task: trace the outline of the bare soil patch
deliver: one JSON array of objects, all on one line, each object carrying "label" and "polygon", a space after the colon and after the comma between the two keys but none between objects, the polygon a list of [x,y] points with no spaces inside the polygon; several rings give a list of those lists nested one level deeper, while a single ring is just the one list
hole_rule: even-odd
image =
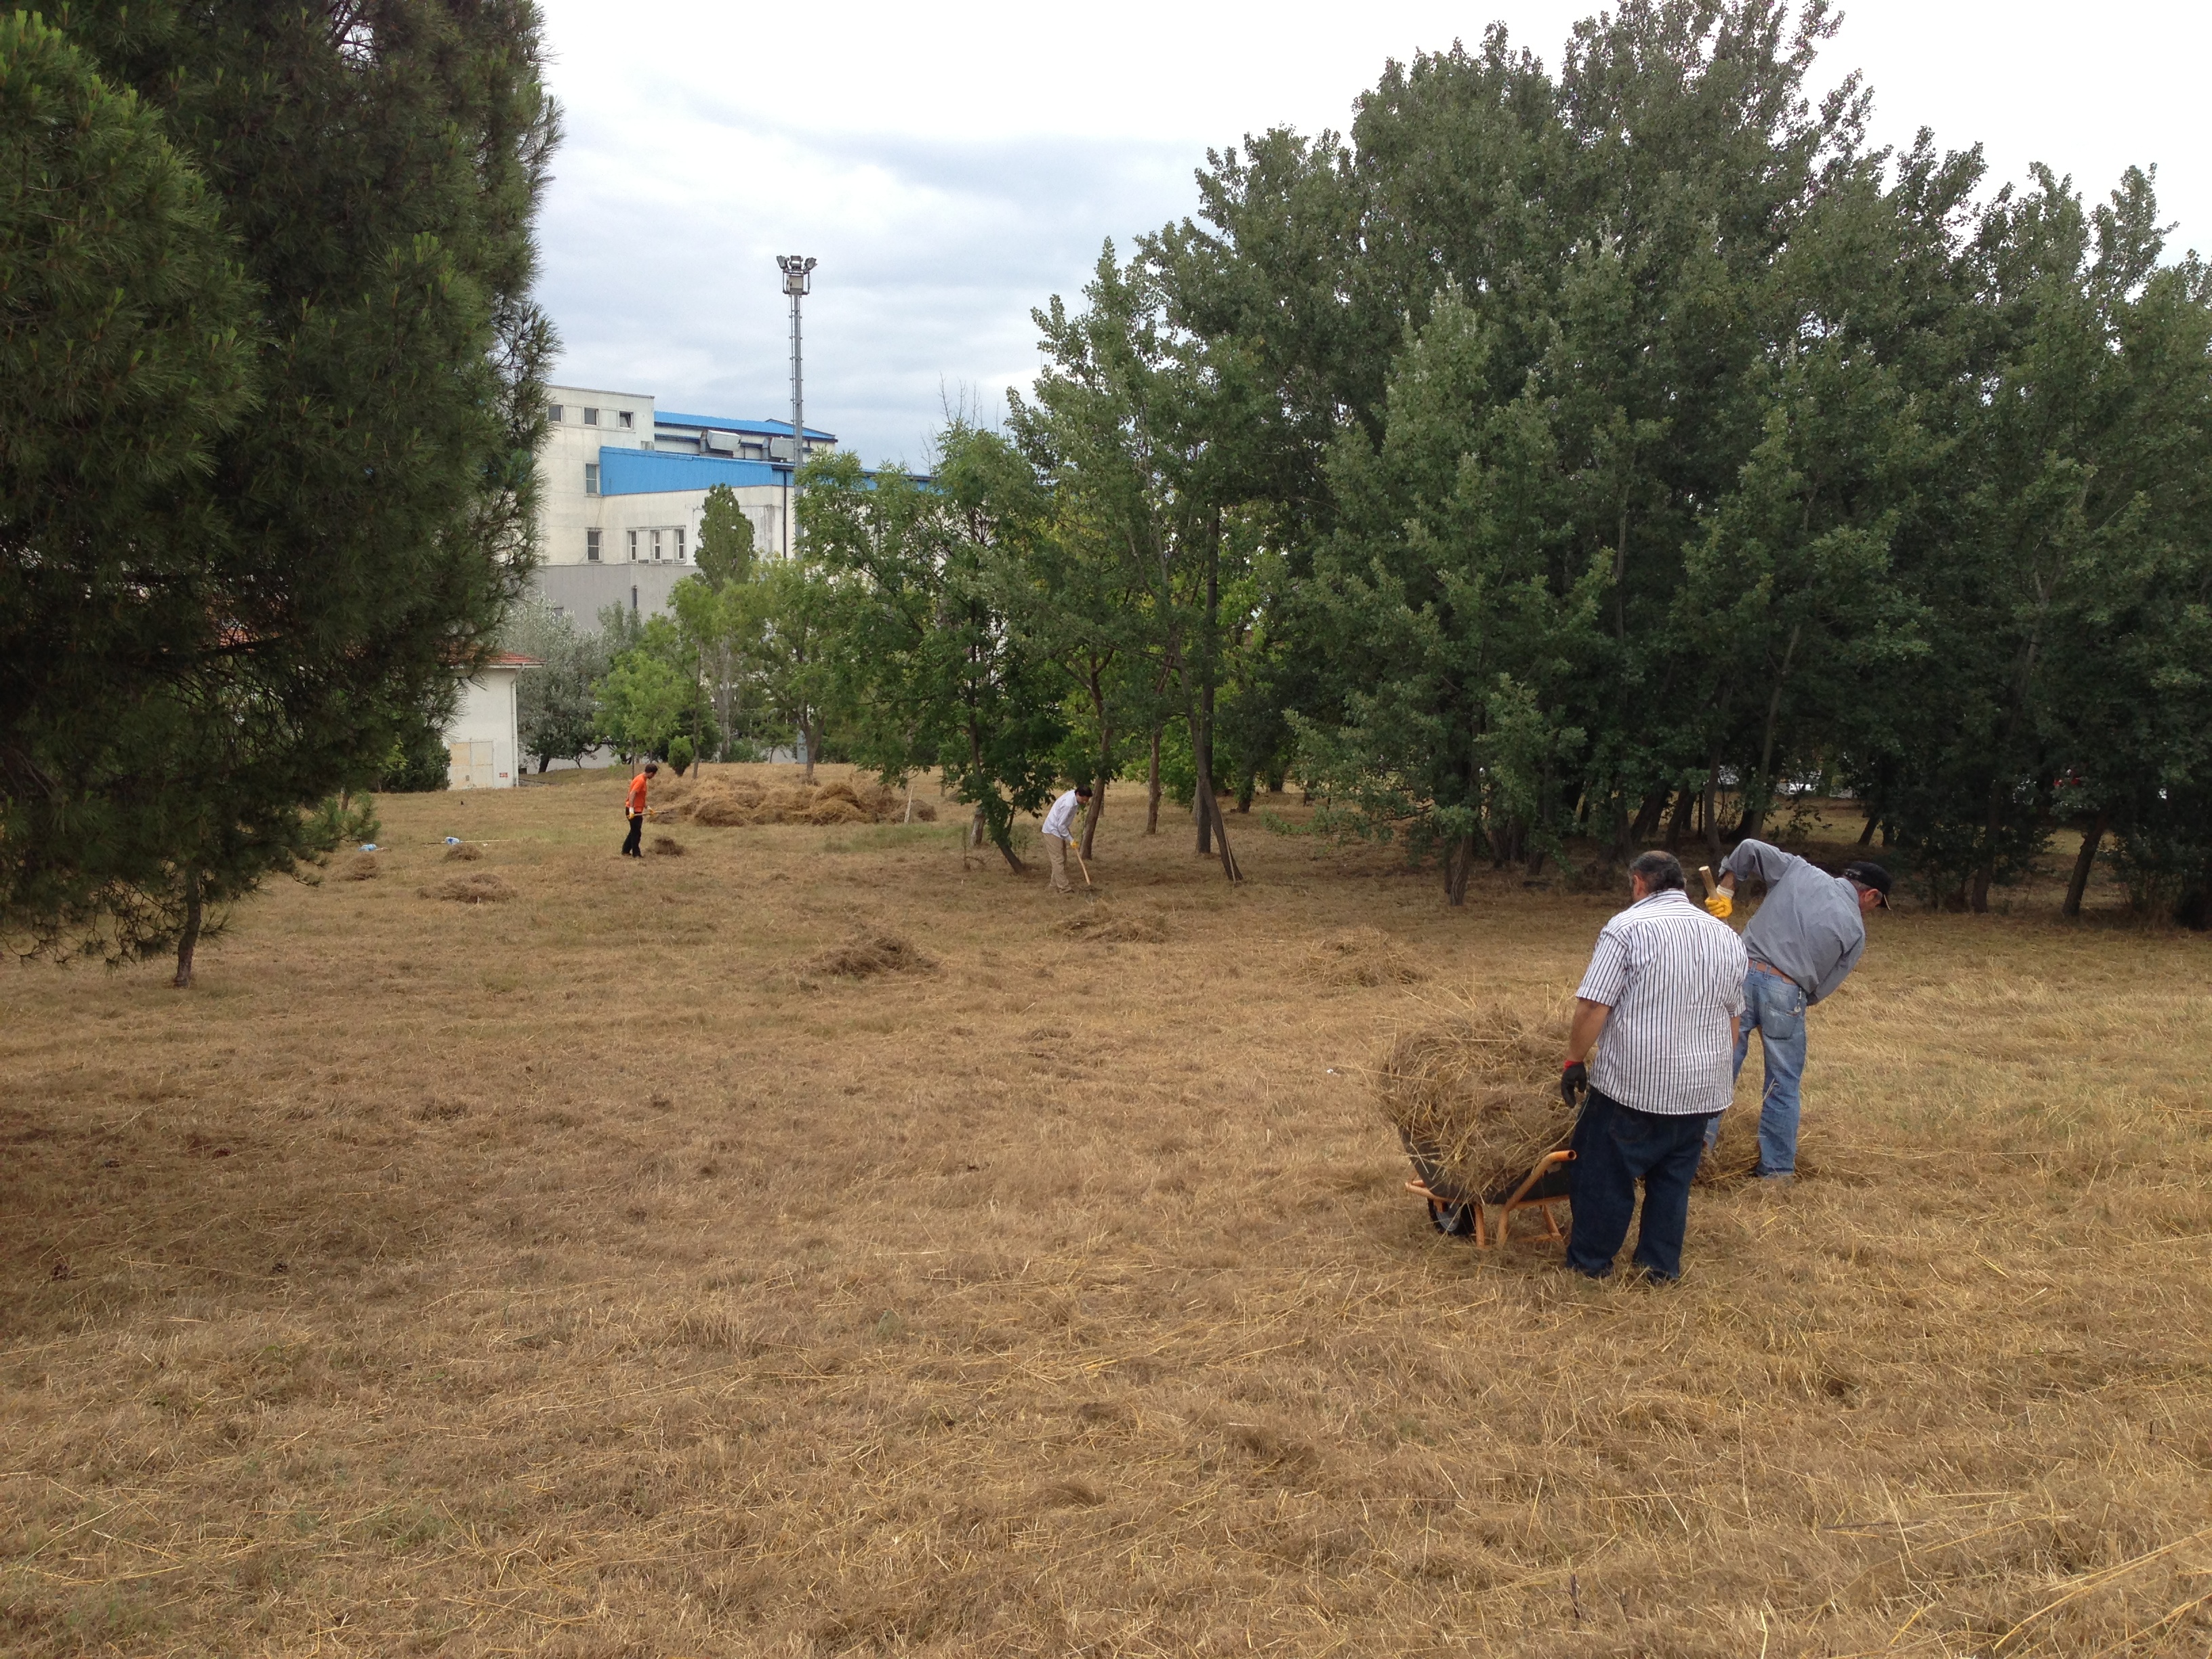
[{"label": "bare soil patch", "polygon": [[[2011,915],[1877,916],[1864,967],[1812,1020],[1802,1182],[1790,1193],[1702,1188],[1692,1206],[1685,1281],[1662,1291],[1570,1279],[1535,1241],[1484,1253],[1432,1231],[1372,1082],[1394,1039],[1481,996],[1531,1006],[1570,995],[1616,895],[1524,889],[1525,872],[1481,872],[1457,912],[1393,853],[1274,838],[1229,815],[1251,883],[1229,892],[1178,819],[1144,838],[1140,790],[1112,792],[1095,862],[1122,904],[1165,915],[1166,938],[1136,945],[1069,934],[1042,878],[963,866],[956,836],[694,823],[684,859],[619,860],[622,778],[381,802],[387,880],[276,884],[202,951],[198,989],[173,992],[163,970],[9,969],[0,1065],[0,1645],[14,1656],[777,1656],[1347,1655],[2198,1659],[2212,1639],[2212,940],[2120,927],[2101,884],[2087,926],[2058,924],[2056,883],[2011,897]],[[942,966],[810,989],[791,965],[858,931],[895,933]],[[1416,985],[1343,983],[1316,972],[1313,942],[1369,927],[1431,971]],[[422,903],[416,888],[453,873],[504,875],[527,902]],[[1727,1121],[1747,1133],[1759,1085],[1755,1053]],[[463,823],[486,858],[458,872],[442,844]]]}]

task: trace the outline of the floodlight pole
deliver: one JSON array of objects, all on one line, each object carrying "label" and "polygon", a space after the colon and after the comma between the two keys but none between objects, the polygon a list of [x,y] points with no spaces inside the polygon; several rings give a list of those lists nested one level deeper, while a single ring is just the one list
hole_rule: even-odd
[{"label": "floodlight pole", "polygon": [[804,453],[802,353],[801,345],[801,301],[811,289],[811,274],[818,261],[811,257],[789,255],[777,257],[785,293],[789,296],[791,313],[792,429],[790,465],[784,479],[783,529],[784,553],[787,557],[793,547],[792,498],[793,483]]}]

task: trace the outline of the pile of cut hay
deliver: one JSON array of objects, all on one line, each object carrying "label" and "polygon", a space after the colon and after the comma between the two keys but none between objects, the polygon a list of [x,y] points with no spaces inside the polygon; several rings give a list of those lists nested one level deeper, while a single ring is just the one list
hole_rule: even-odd
[{"label": "pile of cut hay", "polygon": [[349,881],[372,880],[379,876],[380,866],[375,854],[363,852],[357,854],[340,866],[332,872],[336,879]]},{"label": "pile of cut hay", "polygon": [[1320,975],[1333,983],[1368,987],[1417,982],[1428,977],[1427,970],[1380,929],[1370,925],[1318,942],[1309,954],[1310,963]]},{"label": "pile of cut hay", "polygon": [[687,852],[684,845],[672,836],[665,835],[656,835],[652,839],[647,849],[651,854],[664,856],[682,856]]},{"label": "pile of cut hay", "polygon": [[492,872],[471,872],[447,877],[444,881],[418,890],[420,896],[475,904],[507,901],[515,896],[514,889],[499,875]]},{"label": "pile of cut hay", "polygon": [[466,862],[480,860],[483,855],[481,849],[472,843],[461,842],[448,848],[443,856],[446,861]]},{"label": "pile of cut hay", "polygon": [[[1401,1035],[1386,1052],[1376,1071],[1377,1103],[1431,1187],[1449,1198],[1492,1200],[1517,1186],[1540,1157],[1567,1144],[1575,1121],[1558,1092],[1571,1004],[1538,1012],[1495,1000],[1472,1005],[1431,1025]],[[1752,1178],[1758,1166],[1759,1105],[1755,1100],[1722,1114],[1720,1136],[1695,1176],[1700,1185],[1730,1186]],[[1809,1168],[1801,1154],[1799,1174]]]},{"label": "pile of cut hay", "polygon": [[803,976],[831,975],[860,979],[887,973],[933,973],[937,967],[936,962],[901,936],[886,932],[864,929],[838,945],[810,958],[800,969]]},{"label": "pile of cut hay", "polygon": [[[763,824],[802,823],[821,826],[901,822],[907,817],[908,795],[868,779],[818,783],[763,784],[751,780],[711,775],[658,787],[656,803],[647,815],[655,822],[690,823],[709,827],[741,827]],[[917,798],[912,803],[915,821],[935,821],[934,805]]]},{"label": "pile of cut hay", "polygon": [[1157,910],[1122,911],[1108,902],[1087,904],[1057,923],[1058,930],[1091,942],[1158,943],[1168,938],[1165,920]]},{"label": "pile of cut hay", "polygon": [[1569,1022],[1564,1006],[1535,1009],[1494,1000],[1474,1004],[1436,1024],[1401,1034],[1386,1051],[1376,1071],[1377,1103],[1434,1188],[1456,1199],[1492,1199],[1515,1188],[1542,1156],[1563,1146],[1572,1133],[1573,1117],[1562,1103],[1558,1085]]}]

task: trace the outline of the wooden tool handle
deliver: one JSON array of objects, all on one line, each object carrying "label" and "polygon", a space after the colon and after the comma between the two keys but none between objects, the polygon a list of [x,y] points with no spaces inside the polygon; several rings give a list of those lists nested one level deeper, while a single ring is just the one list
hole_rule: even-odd
[{"label": "wooden tool handle", "polygon": [[1711,866],[1699,866],[1698,871],[1708,897],[1713,896],[1717,891],[1717,884]]}]

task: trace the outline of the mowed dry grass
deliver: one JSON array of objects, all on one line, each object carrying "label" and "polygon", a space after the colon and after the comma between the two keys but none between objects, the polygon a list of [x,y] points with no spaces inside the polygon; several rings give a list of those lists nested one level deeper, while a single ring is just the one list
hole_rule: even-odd
[{"label": "mowed dry grass", "polygon": [[[1088,942],[1036,878],[961,863],[956,828],[674,830],[685,856],[617,861],[617,781],[597,778],[507,794],[388,799],[374,878],[278,887],[247,906],[181,995],[158,970],[9,969],[0,988],[0,1650],[11,1654],[842,1655],[847,1654],[2203,1655],[2212,1631],[2212,942],[2054,919],[2046,890],[2007,916],[1879,918],[1865,968],[1814,1020],[1803,1182],[1785,1199],[1699,1191],[1685,1283],[1658,1291],[1570,1279],[1535,1243],[1489,1255],[1431,1233],[1361,1073],[1389,1035],[1469,989],[1558,995],[1616,901],[1486,877],[1459,914],[1389,852],[1327,850],[1231,819],[1252,882],[1233,893],[1190,850],[1185,821],[1146,842],[1134,791],[1115,794],[1093,868],[1131,942]],[[939,964],[855,982],[803,969],[856,933],[892,931]],[[419,896],[457,872],[499,876],[515,896],[473,907]],[[481,843],[480,860],[445,863],[446,833]]]}]

